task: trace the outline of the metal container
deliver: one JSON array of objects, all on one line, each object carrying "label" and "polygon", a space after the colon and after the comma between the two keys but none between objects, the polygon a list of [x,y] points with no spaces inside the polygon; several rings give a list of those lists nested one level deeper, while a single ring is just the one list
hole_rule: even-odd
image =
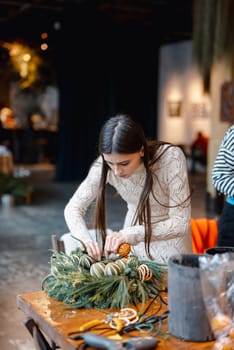
[{"label": "metal container", "polygon": [[202,342],[214,340],[214,336],[211,329],[207,315],[202,293],[200,278],[199,261],[199,254],[179,254],[171,257],[168,263],[168,307],[169,311],[168,322],[168,331],[173,335],[185,341]]}]

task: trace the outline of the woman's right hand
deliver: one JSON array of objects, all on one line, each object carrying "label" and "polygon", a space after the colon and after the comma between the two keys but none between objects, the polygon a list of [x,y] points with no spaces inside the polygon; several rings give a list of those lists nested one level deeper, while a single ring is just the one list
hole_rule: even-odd
[{"label": "woman's right hand", "polygon": [[95,260],[100,261],[101,259],[101,251],[99,246],[97,242],[91,240],[89,241],[84,242],[87,250],[88,255],[95,259]]},{"label": "woman's right hand", "polygon": [[116,254],[120,245],[123,243],[125,243],[125,237],[123,233],[121,232],[111,232],[108,236],[107,234],[104,250],[105,256],[109,256],[112,253]]}]

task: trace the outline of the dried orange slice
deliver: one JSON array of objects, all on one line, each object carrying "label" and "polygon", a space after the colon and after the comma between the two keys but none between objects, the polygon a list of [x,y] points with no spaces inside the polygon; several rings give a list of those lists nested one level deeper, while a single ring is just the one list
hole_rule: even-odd
[{"label": "dried orange slice", "polygon": [[131,247],[128,243],[122,243],[119,247],[117,253],[120,255],[124,257],[126,256],[130,253]]}]

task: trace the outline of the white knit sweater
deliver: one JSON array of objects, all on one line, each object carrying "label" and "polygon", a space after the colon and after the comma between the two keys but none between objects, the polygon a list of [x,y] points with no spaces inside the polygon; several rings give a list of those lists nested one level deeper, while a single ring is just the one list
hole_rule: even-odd
[{"label": "white knit sweater", "polygon": [[[182,151],[179,147],[170,147],[156,163],[153,168],[155,174],[153,191],[156,201],[151,193],[150,200],[152,214],[152,226],[153,230],[150,247],[150,252],[156,262],[167,263],[170,256],[175,254],[192,252],[191,234],[190,229],[191,207],[190,199],[186,200],[189,196],[190,192],[187,169],[187,164],[186,159]],[[136,255],[141,259],[148,259],[146,253],[144,246],[144,225],[131,225],[145,180],[145,169],[142,163],[135,172],[128,178],[122,178],[118,177],[110,170],[108,174],[107,182],[112,185],[127,204],[127,212],[123,227],[120,231],[124,233],[127,242],[131,244],[132,248],[132,253]],[[79,186],[66,206],[64,211],[65,219],[71,233],[80,239],[85,242],[90,239],[89,231],[85,221],[85,213],[96,197],[99,186],[102,159],[98,158],[91,167],[86,179]]]}]

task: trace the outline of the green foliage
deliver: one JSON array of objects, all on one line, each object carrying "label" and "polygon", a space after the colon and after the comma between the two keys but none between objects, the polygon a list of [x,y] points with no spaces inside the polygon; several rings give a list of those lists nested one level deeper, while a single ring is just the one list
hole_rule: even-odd
[{"label": "green foliage", "polygon": [[16,202],[17,203],[22,202],[22,200],[28,196],[32,191],[32,187],[26,182],[25,178],[19,177],[14,177],[12,174],[8,175],[5,174],[0,172],[0,195],[7,194],[11,194],[14,198]]},{"label": "green foliage", "polygon": [[[90,274],[90,268],[85,268],[79,264],[79,259],[85,252],[78,248],[70,255],[60,252],[52,251],[52,255],[50,260],[51,272],[42,282],[42,289],[46,291],[50,297],[64,302],[68,304],[67,308],[80,308],[84,307],[89,308],[120,308],[141,303],[143,308],[147,300],[154,297],[159,294],[163,285],[163,279],[168,267],[165,265],[150,261],[141,261],[135,256],[131,255],[125,261],[125,267],[118,275],[114,274],[110,276],[95,277]],[[151,270],[153,274],[152,279],[145,281],[140,280],[137,268],[143,263],[147,265]],[[102,260],[106,265],[109,261],[103,258]]]}]

